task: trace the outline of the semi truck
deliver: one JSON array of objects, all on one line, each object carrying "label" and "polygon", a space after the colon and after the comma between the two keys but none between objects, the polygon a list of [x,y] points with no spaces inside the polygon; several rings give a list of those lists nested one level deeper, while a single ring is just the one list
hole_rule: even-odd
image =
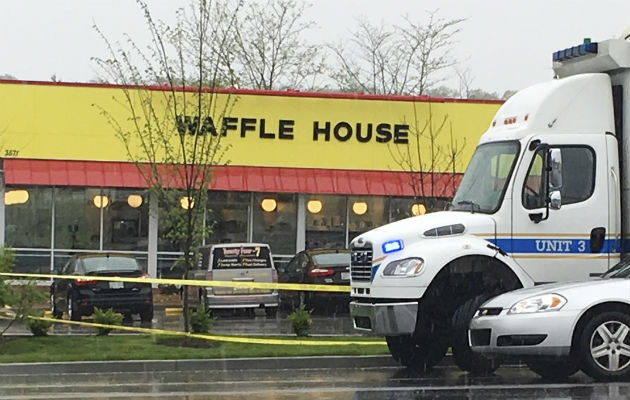
[{"label": "semi truck", "polygon": [[630,35],[595,43],[586,38],[581,44],[556,51],[552,55],[554,79],[525,89],[515,94],[502,105],[480,139],[448,211],[435,212],[398,221],[361,234],[351,242],[351,316],[356,330],[384,336],[393,357],[402,365],[424,370],[440,362],[450,346],[456,366],[469,372],[486,373],[496,369],[499,361],[471,352],[467,335],[470,319],[483,302],[503,292],[549,282],[586,279],[603,273],[619,261],[630,231],[630,105]]}]

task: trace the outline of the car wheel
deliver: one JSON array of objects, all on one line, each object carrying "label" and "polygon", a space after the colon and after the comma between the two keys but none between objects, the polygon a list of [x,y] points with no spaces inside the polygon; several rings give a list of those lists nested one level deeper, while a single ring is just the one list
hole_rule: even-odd
[{"label": "car wheel", "polygon": [[78,303],[74,300],[74,296],[70,295],[67,300],[68,306],[67,305],[68,311],[68,316],[70,320],[75,321],[80,321],[81,319],[81,315],[79,309]]},{"label": "car wheel", "polygon": [[425,372],[435,366],[444,358],[448,345],[440,341],[434,341],[428,340],[420,341],[407,334],[402,336],[386,336],[386,341],[393,358],[403,366],[423,372]]},{"label": "car wheel", "polygon": [[51,313],[53,317],[58,319],[62,317],[63,313],[59,311],[59,310],[56,305],[55,298],[54,294],[51,291],[50,297]]},{"label": "car wheel", "polygon": [[578,363],[571,357],[561,357],[563,358],[551,359],[529,359],[525,361],[530,370],[537,374],[545,380],[559,380],[564,379],[576,373],[580,369]]},{"label": "car wheel", "polygon": [[489,296],[480,295],[470,299],[461,305],[454,313],[452,319],[452,342],[453,360],[458,367],[463,370],[474,374],[485,375],[490,374],[496,370],[500,365],[500,360],[496,358],[489,358],[483,355],[473,352],[469,345],[468,336],[468,332],[471,319],[478,309],[486,300]]},{"label": "car wheel", "polygon": [[591,377],[600,380],[627,380],[630,376],[630,315],[617,311],[608,311],[597,315],[587,323],[580,337],[579,347],[582,360],[582,369]]},{"label": "car wheel", "polygon": [[144,310],[140,312],[141,323],[144,324],[151,324],[154,314],[153,306],[151,305]]},{"label": "car wheel", "polygon": [[266,306],[265,311],[267,318],[276,318],[278,309],[278,307],[267,307]]}]

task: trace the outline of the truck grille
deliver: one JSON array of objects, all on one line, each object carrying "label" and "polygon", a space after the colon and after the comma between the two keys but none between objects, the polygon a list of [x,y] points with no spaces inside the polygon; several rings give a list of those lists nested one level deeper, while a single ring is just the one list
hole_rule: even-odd
[{"label": "truck grille", "polygon": [[372,245],[368,243],[363,247],[360,248],[356,247],[351,249],[351,279],[354,281],[371,281],[371,275],[373,253]]}]

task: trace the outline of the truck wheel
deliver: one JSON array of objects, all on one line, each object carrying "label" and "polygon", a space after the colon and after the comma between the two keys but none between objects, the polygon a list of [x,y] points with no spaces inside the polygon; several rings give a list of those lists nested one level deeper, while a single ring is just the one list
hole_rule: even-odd
[{"label": "truck wheel", "polygon": [[593,317],[586,325],[579,339],[579,354],[581,355],[582,367],[585,373],[595,379],[602,380],[627,380],[630,376],[630,315],[619,311],[607,311]]},{"label": "truck wheel", "polygon": [[562,380],[576,373],[580,369],[578,363],[570,357],[561,357],[563,358],[551,359],[529,359],[525,361],[530,370],[537,374],[545,380]]},{"label": "truck wheel", "polygon": [[402,365],[409,368],[425,372],[440,362],[445,356],[448,345],[440,341],[433,341],[427,340],[421,343],[416,339],[408,335],[402,336],[386,336],[388,347],[394,359]]},{"label": "truck wheel", "polygon": [[453,358],[456,365],[463,370],[474,374],[485,375],[490,374],[496,370],[500,365],[500,360],[495,358],[489,358],[480,354],[474,353],[470,347],[468,339],[468,331],[470,322],[473,316],[481,304],[487,300],[488,296],[480,295],[470,299],[461,305],[454,313],[452,319],[452,344]]}]

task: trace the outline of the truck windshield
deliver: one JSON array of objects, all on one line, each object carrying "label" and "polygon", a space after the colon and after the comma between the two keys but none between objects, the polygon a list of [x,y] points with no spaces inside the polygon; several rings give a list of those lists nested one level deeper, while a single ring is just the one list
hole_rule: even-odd
[{"label": "truck windshield", "polygon": [[455,196],[453,200],[451,210],[458,211],[468,211],[486,213],[494,213],[498,209],[509,181],[520,147],[519,142],[515,141],[483,144],[477,147]]}]

